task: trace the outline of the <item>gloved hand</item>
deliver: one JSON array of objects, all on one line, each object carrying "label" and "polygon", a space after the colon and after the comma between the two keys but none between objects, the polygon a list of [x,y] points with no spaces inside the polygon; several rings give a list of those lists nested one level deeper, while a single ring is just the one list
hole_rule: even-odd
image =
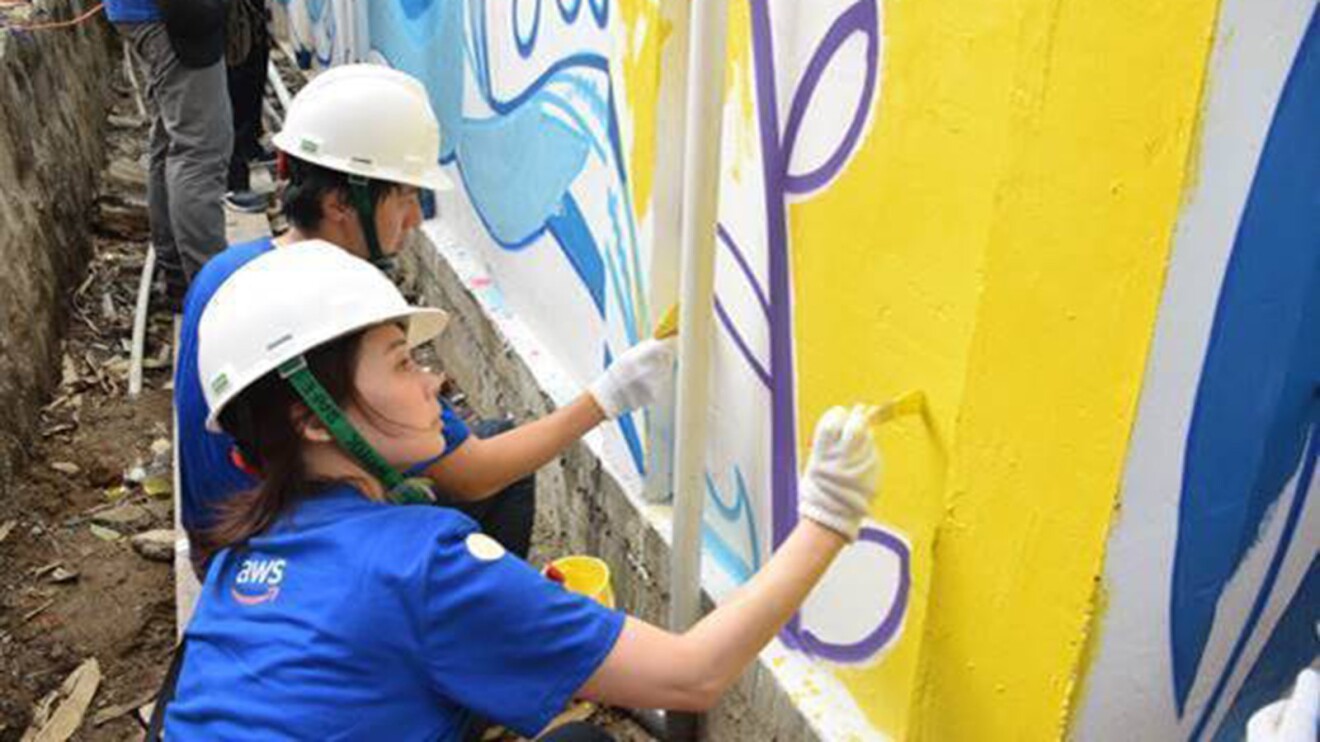
[{"label": "gloved hand", "polygon": [[1310,668],[1305,668],[1298,675],[1290,697],[1266,706],[1251,716],[1246,727],[1246,742],[1310,742],[1316,739],[1316,729],[1320,716],[1320,673]]},{"label": "gloved hand", "polygon": [[675,359],[675,338],[663,340],[646,339],[631,348],[614,360],[610,367],[587,388],[608,419],[614,419],[630,411],[652,403],[662,382],[672,369]]},{"label": "gloved hand", "polygon": [[851,408],[835,407],[827,411],[817,423],[812,450],[799,484],[799,515],[838,533],[851,542],[857,538],[861,521],[865,517],[878,486],[882,464],[867,418],[871,408],[857,404]]}]

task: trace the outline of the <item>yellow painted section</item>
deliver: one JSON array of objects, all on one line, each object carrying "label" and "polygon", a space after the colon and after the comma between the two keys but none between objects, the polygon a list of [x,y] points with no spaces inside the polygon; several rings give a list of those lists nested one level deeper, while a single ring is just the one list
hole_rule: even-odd
[{"label": "yellow painted section", "polygon": [[726,141],[724,156],[727,160],[723,168],[736,181],[741,181],[746,171],[760,167],[757,161],[759,129],[756,117],[754,72],[752,62],[750,0],[729,0],[729,9],[724,98],[732,102],[737,115],[736,126],[725,126],[723,135]]},{"label": "yellow painted section", "polygon": [[885,5],[882,84],[870,131],[842,175],[822,192],[790,207],[802,452],[813,422],[828,405],[851,401],[882,402],[907,389],[924,389],[931,408],[929,418],[896,420],[880,432],[887,468],[876,517],[908,536],[913,546],[914,598],[901,641],[870,667],[837,671],[873,724],[897,739],[1057,740],[1066,730],[1070,697],[1087,642],[1099,575],[1192,141],[1217,0],[1072,2],[1057,0],[889,0]]},{"label": "yellow painted section", "polygon": [[634,218],[640,222],[649,211],[655,171],[657,105],[660,81],[660,53],[669,32],[668,25],[661,16],[658,0],[618,0],[621,22],[618,27],[623,35],[622,75],[625,98],[632,123],[632,140],[629,146],[628,170]]}]

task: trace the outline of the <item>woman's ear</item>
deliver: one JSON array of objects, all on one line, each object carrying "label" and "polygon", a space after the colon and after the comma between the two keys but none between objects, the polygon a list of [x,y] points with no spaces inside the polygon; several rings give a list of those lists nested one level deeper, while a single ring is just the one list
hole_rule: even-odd
[{"label": "woman's ear", "polygon": [[320,443],[328,443],[333,441],[333,437],[320,418],[311,412],[309,408],[303,403],[296,403],[290,412],[294,428],[302,439],[306,441]]}]

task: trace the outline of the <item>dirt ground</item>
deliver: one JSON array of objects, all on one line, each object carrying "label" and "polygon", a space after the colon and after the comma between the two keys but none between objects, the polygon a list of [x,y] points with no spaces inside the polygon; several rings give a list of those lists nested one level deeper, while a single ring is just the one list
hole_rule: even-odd
[{"label": "dirt ground", "polygon": [[[34,708],[56,693],[69,674],[94,657],[103,675],[74,740],[140,740],[143,728],[134,710],[152,700],[166,670],[176,634],[172,563],[144,557],[132,544],[134,534],[172,527],[170,480],[171,320],[159,293],[154,296],[146,343],[143,393],[136,399],[127,398],[128,357],[135,296],[146,249],[145,181],[140,159],[147,133],[123,75],[109,81],[120,95],[105,130],[110,144],[99,213],[94,225],[95,256],[72,298],[62,366],[50,371],[60,382],[27,446],[27,470],[17,477],[9,498],[0,501],[0,742],[21,739],[33,720]],[[619,712],[601,709],[590,717],[625,742],[652,738]],[[553,554],[561,551],[545,540],[550,529],[537,528],[536,554]]]}]

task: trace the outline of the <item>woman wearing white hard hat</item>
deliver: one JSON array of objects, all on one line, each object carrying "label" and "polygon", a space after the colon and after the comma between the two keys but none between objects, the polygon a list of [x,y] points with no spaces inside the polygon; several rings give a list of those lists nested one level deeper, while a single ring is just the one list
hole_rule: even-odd
[{"label": "woman wearing white hard hat", "polygon": [[842,547],[854,538],[876,489],[880,462],[862,409],[833,409],[822,418],[801,484],[801,522],[744,590],[682,635],[670,633],[561,589],[478,531],[474,522],[450,508],[402,506],[427,497],[425,486],[398,473],[409,461],[438,454],[445,443],[435,432],[437,378],[411,360],[410,349],[441,331],[446,317],[438,310],[410,307],[379,272],[333,247],[313,241],[274,251],[245,265],[219,290],[202,320],[200,362],[210,412],[207,423],[232,433],[245,457],[261,465],[266,476],[257,488],[232,500],[217,527],[216,552],[186,637],[173,698],[165,712],[167,736],[182,739],[462,739],[472,715],[481,715],[532,737],[575,697],[626,706],[700,710],[710,707],[792,615]]},{"label": "woman wearing white hard hat", "polygon": [[[440,128],[422,83],[405,73],[378,65],[344,65],[324,71],[296,95],[274,143],[285,154],[289,180],[284,192],[284,212],[292,228],[276,242],[268,238],[232,246],[211,260],[195,280],[184,305],[175,382],[182,523],[192,544],[193,563],[201,575],[207,535],[231,496],[256,484],[268,471],[236,454],[228,434],[204,430],[206,405],[198,372],[198,326],[212,298],[236,270],[271,250],[306,239],[321,239],[382,268],[401,247],[404,237],[421,223],[418,189],[443,189],[451,186],[439,164]],[[444,454],[413,463],[436,484],[446,503],[463,508],[506,547],[524,556],[529,545],[534,511],[534,471],[604,419],[616,417],[646,402],[673,363],[670,345],[646,341],[620,355],[596,385],[598,407],[585,396],[546,417],[513,429],[510,420],[480,421],[471,431],[448,404],[441,401],[439,434],[445,441]],[[274,294],[290,290],[292,286],[270,286]],[[315,277],[297,276],[289,281],[316,281]]]}]

